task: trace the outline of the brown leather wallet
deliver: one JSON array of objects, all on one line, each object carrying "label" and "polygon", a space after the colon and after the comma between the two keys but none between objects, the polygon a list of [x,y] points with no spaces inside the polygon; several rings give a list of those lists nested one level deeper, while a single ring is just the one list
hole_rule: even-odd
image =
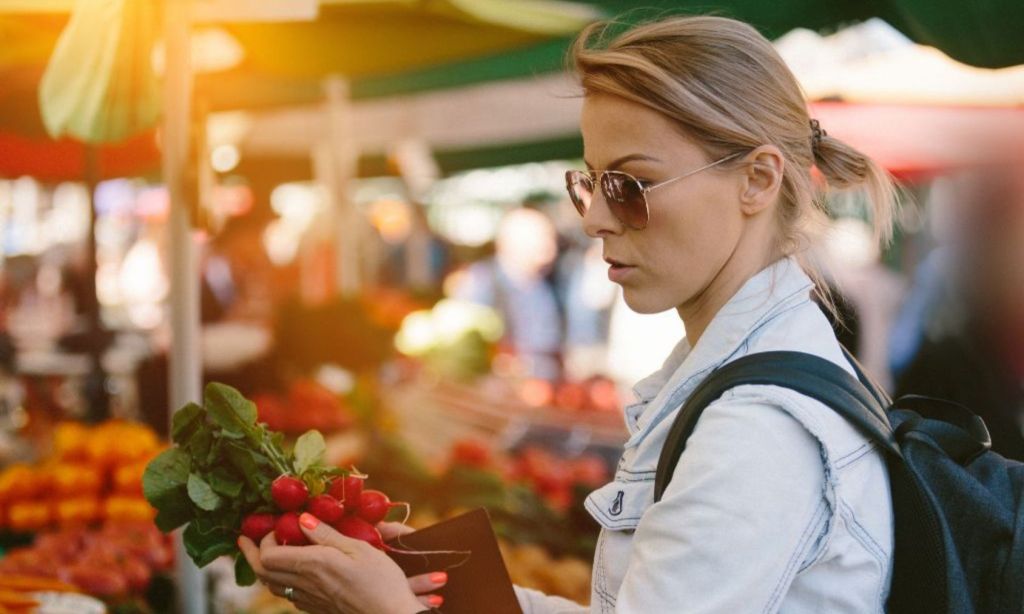
[{"label": "brown leather wallet", "polygon": [[409,551],[405,553],[388,552],[390,557],[394,559],[408,576],[440,571],[448,572],[448,582],[440,590],[431,591],[444,597],[443,610],[424,610],[424,612],[442,612],[446,614],[522,614],[486,510],[481,508],[389,541],[388,545],[395,549]]}]

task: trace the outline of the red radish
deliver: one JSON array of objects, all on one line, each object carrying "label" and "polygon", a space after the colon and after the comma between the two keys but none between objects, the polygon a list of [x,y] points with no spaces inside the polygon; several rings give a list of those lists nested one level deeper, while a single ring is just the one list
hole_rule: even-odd
[{"label": "red radish", "polygon": [[305,483],[298,478],[286,475],[278,478],[271,484],[271,496],[277,506],[281,509],[288,512],[299,510],[306,502],[309,496],[309,492]]},{"label": "red radish", "polygon": [[321,520],[331,525],[341,519],[344,513],[344,506],[334,497],[328,494],[323,494],[312,498],[309,502],[307,509],[312,514]]},{"label": "red radish", "polygon": [[384,550],[385,548],[381,535],[378,529],[371,524],[357,517],[344,517],[333,526],[337,531],[346,536],[355,539],[367,542],[379,549]]},{"label": "red radish", "polygon": [[258,545],[267,534],[274,530],[276,519],[273,514],[259,513],[255,513],[247,516],[243,519],[240,532]]},{"label": "red radish", "polygon": [[333,497],[339,501],[343,501],[344,497],[344,478],[342,477],[331,480],[327,486],[326,493]]},{"label": "red radish", "polygon": [[342,502],[347,512],[351,514],[356,511],[360,503],[360,498],[363,491],[363,483],[365,478],[351,475],[337,479],[332,482],[328,492],[333,497]]},{"label": "red radish", "polygon": [[309,544],[308,539],[302,531],[299,524],[299,515],[294,512],[286,512],[277,519],[274,530],[276,540],[280,545],[299,546],[303,546]]},{"label": "red radish", "polygon": [[366,490],[361,493],[358,509],[356,515],[372,525],[375,525],[385,518],[391,507],[401,507],[408,504],[402,503],[392,503],[385,493],[375,490]]}]

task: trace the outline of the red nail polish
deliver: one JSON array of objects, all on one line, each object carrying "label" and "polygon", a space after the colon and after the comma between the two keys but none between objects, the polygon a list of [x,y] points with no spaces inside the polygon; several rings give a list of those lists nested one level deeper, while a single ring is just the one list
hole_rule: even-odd
[{"label": "red nail polish", "polygon": [[314,530],[320,524],[320,520],[311,514],[307,513],[300,514],[299,522],[301,526],[309,530]]},{"label": "red nail polish", "polygon": [[430,575],[429,579],[432,583],[440,585],[446,583],[448,579],[447,573],[443,572],[437,572]]},{"label": "red nail polish", "polygon": [[427,599],[430,605],[435,608],[439,607],[443,604],[444,600],[442,596],[436,595],[432,595]]}]

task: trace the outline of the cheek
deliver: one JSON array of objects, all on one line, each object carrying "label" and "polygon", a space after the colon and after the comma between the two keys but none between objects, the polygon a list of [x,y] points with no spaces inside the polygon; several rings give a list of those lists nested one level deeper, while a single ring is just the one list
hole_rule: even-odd
[{"label": "cheek", "polygon": [[680,201],[651,212],[651,221],[642,242],[642,253],[650,275],[646,287],[638,288],[635,294],[649,297],[650,309],[662,310],[674,307],[689,300],[715,276],[728,259],[738,241],[742,226],[742,219],[727,203],[706,194],[703,198],[696,197],[686,202]]},{"label": "cheek", "polygon": [[713,191],[669,204],[651,215],[651,225],[656,231],[652,236],[652,249],[656,250],[656,262],[681,272],[688,270],[698,272],[721,263],[731,252],[740,232],[742,221],[735,207],[719,198]]}]

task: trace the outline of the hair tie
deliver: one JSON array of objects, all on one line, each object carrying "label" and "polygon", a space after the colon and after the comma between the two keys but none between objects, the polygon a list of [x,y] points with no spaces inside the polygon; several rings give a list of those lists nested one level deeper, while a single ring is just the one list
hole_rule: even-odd
[{"label": "hair tie", "polygon": [[822,138],[827,136],[827,132],[820,127],[820,122],[816,119],[810,119],[810,125],[812,133],[811,140],[811,145],[812,151],[816,151],[820,145]]}]

